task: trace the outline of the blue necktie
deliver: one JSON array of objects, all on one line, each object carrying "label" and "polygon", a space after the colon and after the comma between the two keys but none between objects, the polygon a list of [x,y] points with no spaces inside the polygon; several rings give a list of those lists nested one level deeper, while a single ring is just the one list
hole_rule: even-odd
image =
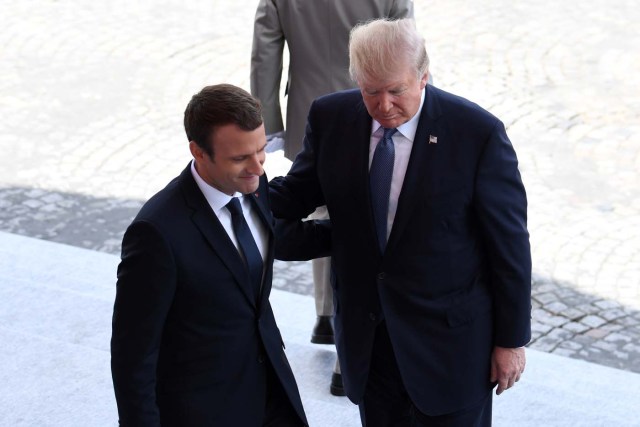
[{"label": "blue necktie", "polygon": [[231,214],[233,228],[239,245],[253,285],[256,297],[260,294],[260,289],[263,270],[263,264],[262,257],[260,253],[243,214],[239,199],[234,196],[226,206]]},{"label": "blue necktie", "polygon": [[394,128],[390,129],[384,128],[384,133],[375,150],[369,173],[372,204],[374,218],[380,251],[383,254],[386,246],[387,238],[387,223],[390,192],[394,162],[395,151],[392,136],[398,130]]}]

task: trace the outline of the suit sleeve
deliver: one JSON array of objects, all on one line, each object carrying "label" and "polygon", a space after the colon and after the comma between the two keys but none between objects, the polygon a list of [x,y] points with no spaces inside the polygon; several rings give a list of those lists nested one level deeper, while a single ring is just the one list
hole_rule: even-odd
[{"label": "suit sleeve", "polygon": [[286,177],[276,177],[269,182],[269,190],[272,212],[276,218],[295,220],[304,219],[318,207],[326,204],[324,198],[318,178],[317,164],[318,146],[317,136],[314,130],[316,126],[321,127],[322,119],[316,117],[323,115],[317,112],[317,101],[313,101],[309,113],[302,150],[296,157]]},{"label": "suit sleeve", "polygon": [[263,116],[267,135],[282,131],[284,129],[279,95],[283,64],[283,54],[285,39],[281,26],[277,9],[273,0],[260,0],[257,9],[255,17],[251,60],[250,87],[251,93],[261,101],[263,108]]},{"label": "suit sleeve", "polygon": [[527,344],[531,336],[531,256],[529,238],[527,227],[527,202],[525,190],[518,169],[518,163],[515,152],[508,138],[503,124],[498,121],[492,131],[480,159],[476,184],[476,212],[483,234],[490,266],[490,281],[494,298],[495,326],[495,344],[502,347],[513,348]]},{"label": "suit sleeve", "polygon": [[307,221],[297,220],[288,220],[276,219],[275,226],[275,258],[284,261],[299,261],[330,256],[331,242],[331,228],[329,220],[311,220]]},{"label": "suit sleeve", "polygon": [[144,221],[136,221],[127,230],[123,238],[122,251],[122,259],[118,267],[116,295],[112,323],[111,356],[112,376],[119,415],[120,425],[151,426],[160,426],[160,420],[156,400],[156,368],[163,328],[175,291],[176,271],[172,253],[165,239],[152,224]]}]

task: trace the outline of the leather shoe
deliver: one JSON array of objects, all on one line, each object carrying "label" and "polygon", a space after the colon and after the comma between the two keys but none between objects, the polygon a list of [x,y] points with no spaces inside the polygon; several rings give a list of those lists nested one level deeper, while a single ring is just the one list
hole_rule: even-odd
[{"label": "leather shoe", "polygon": [[311,343],[318,344],[335,344],[333,326],[331,320],[331,316],[317,316],[316,324],[313,329],[311,339]]},{"label": "leather shoe", "polygon": [[343,387],[342,377],[341,374],[337,373],[333,373],[332,375],[330,389],[330,393],[335,396],[345,396],[346,394]]}]

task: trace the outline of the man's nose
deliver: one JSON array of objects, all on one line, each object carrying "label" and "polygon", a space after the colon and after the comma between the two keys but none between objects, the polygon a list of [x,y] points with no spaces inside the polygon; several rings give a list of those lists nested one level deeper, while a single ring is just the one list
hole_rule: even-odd
[{"label": "man's nose", "polygon": [[390,111],[393,105],[393,103],[391,97],[387,94],[381,94],[379,97],[379,107],[380,111],[385,113]]},{"label": "man's nose", "polygon": [[252,174],[260,176],[264,173],[263,164],[265,160],[264,156],[256,155],[251,158],[251,161],[247,169]]}]

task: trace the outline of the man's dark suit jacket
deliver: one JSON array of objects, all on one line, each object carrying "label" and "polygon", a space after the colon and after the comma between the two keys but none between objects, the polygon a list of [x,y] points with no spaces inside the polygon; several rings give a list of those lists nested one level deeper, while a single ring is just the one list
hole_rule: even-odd
[{"label": "man's dark suit jacket", "polygon": [[254,295],[247,270],[234,245],[198,187],[188,166],[178,177],[145,204],[125,234],[122,247],[122,260],[119,266],[111,345],[113,380],[121,425],[142,426],[262,426],[266,393],[266,363],[271,364],[297,414],[306,422],[296,383],[283,349],[284,345],[269,302],[274,254],[273,221],[269,206],[266,176],[261,177],[259,189],[249,197],[269,232],[269,244],[261,295]]},{"label": "man's dark suit jacket", "polygon": [[530,339],[530,298],[531,262],[526,217],[527,202],[517,165],[517,158],[501,121],[475,104],[428,85],[424,103],[393,225],[384,255],[379,253],[371,207],[368,172],[371,120],[358,90],[340,92],[316,99],[309,113],[304,149],[295,160],[288,175],[270,182],[272,209],[275,216],[290,219],[304,217],[317,206],[327,204],[331,220],[336,303],[335,325],[338,353],[347,395],[355,404],[361,401],[366,385],[375,330],[380,321],[385,321],[404,384],[413,402],[422,413],[433,415],[455,412],[477,402],[490,392],[490,359],[493,346],[516,347],[525,345]]}]

